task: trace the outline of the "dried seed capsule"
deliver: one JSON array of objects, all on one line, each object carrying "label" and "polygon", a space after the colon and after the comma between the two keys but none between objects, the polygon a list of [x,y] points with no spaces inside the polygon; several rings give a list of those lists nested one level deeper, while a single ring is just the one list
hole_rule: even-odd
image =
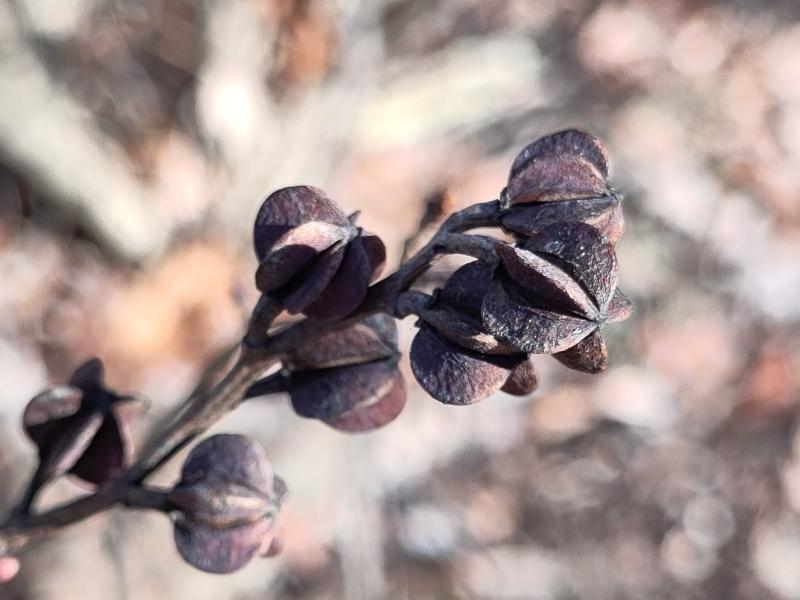
[{"label": "dried seed capsule", "polygon": [[294,410],[301,416],[319,419],[336,428],[348,431],[366,431],[385,425],[399,415],[405,404],[405,390],[402,376],[397,367],[397,356],[391,358],[347,366],[297,372],[291,374],[288,387]]},{"label": "dried seed capsule", "polygon": [[259,290],[281,302],[291,314],[302,313],[318,319],[337,320],[351,313],[363,302],[369,284],[379,276],[385,262],[385,249],[380,239],[371,234],[364,234],[354,223],[356,215],[349,218],[320,190],[305,185],[276,191],[265,200],[257,216],[254,231],[254,243],[259,262],[255,283]]},{"label": "dried seed capsule", "polygon": [[129,462],[132,450],[128,429],[129,422],[141,408],[141,402],[129,396],[120,395],[105,387],[103,380],[103,364],[96,358],[86,362],[75,371],[68,385],[56,386],[34,397],[28,404],[23,414],[23,426],[28,436],[38,446],[40,463],[34,480],[40,484],[69,472],[92,484],[100,484],[116,478]]},{"label": "dried seed capsule", "polygon": [[598,331],[608,320],[621,320],[630,315],[631,304],[617,288],[617,261],[613,246],[597,229],[583,223],[557,223],[544,228],[525,242],[522,249],[503,245],[498,248],[502,263],[491,291],[483,302],[483,318],[488,331],[498,339],[517,350],[532,353],[551,353],[565,365],[577,370],[594,373],[604,370],[607,365],[607,349]]},{"label": "dried seed capsule", "polygon": [[600,313],[605,315],[617,284],[618,266],[614,248],[597,229],[582,223],[561,223],[547,227],[526,242],[524,248],[558,262],[571,277],[589,292],[592,300]]},{"label": "dried seed capsule", "polygon": [[347,229],[351,226],[345,215],[331,199],[327,197],[323,191],[310,186],[297,186],[279,189],[264,200],[256,216],[253,235],[256,254],[260,262],[264,260],[272,248],[285,234],[299,226],[312,222],[325,223]]},{"label": "dried seed capsule", "polygon": [[240,569],[256,555],[267,552],[273,540],[278,512],[286,492],[284,483],[273,474],[263,448],[255,442],[242,435],[221,434],[210,437],[194,448],[184,464],[180,481],[168,495],[168,499],[179,513],[175,523],[175,542],[181,556],[190,564],[202,570],[213,573],[229,573]]},{"label": "dried seed capsule", "polygon": [[423,389],[435,399],[446,404],[461,405],[471,404],[483,400],[501,389],[515,367],[528,358],[524,355],[502,356],[481,354],[462,347],[446,339],[424,324],[413,340],[410,355],[412,371]]},{"label": "dried seed capsule", "polygon": [[489,331],[499,339],[522,352],[533,354],[548,354],[569,349],[597,328],[597,323],[578,316],[570,315],[532,306],[514,287],[513,283],[506,277],[501,277],[495,281],[483,304],[483,319]]},{"label": "dried seed capsule", "polygon": [[505,386],[515,390],[514,376],[518,367],[527,361],[527,357],[515,348],[503,343],[488,331],[481,320],[481,309],[484,297],[491,287],[494,266],[481,261],[464,264],[452,274],[438,293],[433,305],[420,311],[420,330],[412,343],[410,359],[413,373],[424,389],[434,398],[447,404],[470,404],[484,399]]},{"label": "dried seed capsule", "polygon": [[504,196],[509,209],[503,219],[503,226],[511,232],[531,237],[545,226],[560,222],[583,222],[600,230],[613,245],[622,237],[624,225],[619,197],[608,185],[608,154],[598,139],[584,132],[576,130],[565,130],[536,140],[517,155],[511,168]]}]

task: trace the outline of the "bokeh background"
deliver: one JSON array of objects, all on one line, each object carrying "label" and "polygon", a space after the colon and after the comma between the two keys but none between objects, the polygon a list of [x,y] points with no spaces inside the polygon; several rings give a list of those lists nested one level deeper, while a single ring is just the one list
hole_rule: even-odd
[{"label": "bokeh background", "polygon": [[[614,158],[613,181],[626,195],[627,234],[619,247],[622,287],[637,304],[633,319],[610,328],[611,368],[601,376],[581,376],[542,356],[537,362],[543,383],[531,399],[499,395],[471,408],[444,407],[424,395],[408,373],[409,405],[395,423],[369,436],[346,436],[295,416],[281,396],[250,403],[214,428],[251,434],[262,442],[293,493],[284,513],[284,553],[226,577],[204,575],[179,561],[164,516],[118,511],[98,516],[24,555],[22,572],[0,598],[529,600],[606,599],[800,599],[800,434],[795,432],[800,394],[800,4],[794,0],[645,1],[547,0],[1,0],[0,19],[0,495],[7,506],[24,483],[35,454],[20,432],[19,413],[29,397],[91,355],[103,356],[112,385],[146,395],[152,405],[140,435],[188,391],[208,359],[236,340],[255,297],[249,231],[259,201],[274,188],[305,182],[322,187],[386,241],[393,265],[427,198],[446,190],[458,207],[497,197],[514,153],[541,134],[577,125],[604,138]],[[50,488],[42,501],[50,505],[82,492],[66,480]],[[410,318],[401,325],[406,348],[414,329]],[[179,461],[160,477],[170,482]]]}]

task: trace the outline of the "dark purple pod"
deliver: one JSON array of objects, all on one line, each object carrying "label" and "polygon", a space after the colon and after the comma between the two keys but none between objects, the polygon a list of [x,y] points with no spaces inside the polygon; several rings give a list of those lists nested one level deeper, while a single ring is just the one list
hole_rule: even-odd
[{"label": "dark purple pod", "polygon": [[344,238],[320,254],[314,265],[310,268],[309,272],[303,273],[297,286],[286,294],[282,299],[285,309],[291,314],[298,314],[319,298],[335,277],[347,252],[348,240]]},{"label": "dark purple pod", "polygon": [[341,319],[356,310],[363,301],[365,297],[373,271],[373,267],[367,254],[362,240],[360,236],[349,243],[341,266],[328,286],[304,311],[307,316],[328,321]]},{"label": "dark purple pod", "polygon": [[515,157],[510,172],[509,179],[513,178],[523,170],[535,159],[547,156],[554,156],[567,155],[576,156],[590,163],[607,179],[609,172],[609,154],[599,139],[586,132],[575,129],[568,129],[551,134],[538,139],[527,146]]},{"label": "dark purple pod", "polygon": [[383,426],[394,420],[402,411],[405,405],[407,397],[404,378],[396,368],[390,386],[372,398],[337,416],[323,421],[335,429],[350,433],[366,432]]},{"label": "dark purple pod", "polygon": [[274,242],[262,259],[256,273],[256,287],[263,293],[271,292],[290,282],[290,280],[311,264],[318,254],[354,234],[348,221],[346,227],[319,221],[311,221],[290,229]]},{"label": "dark purple pod", "polygon": [[446,404],[465,405],[481,401],[501,389],[513,369],[527,357],[518,355],[512,356],[491,356],[467,350],[442,337],[427,326],[423,326],[413,340],[410,353],[411,367],[416,379],[426,392],[437,400]]},{"label": "dark purple pod", "polygon": [[274,476],[263,448],[245,436],[223,434],[210,437],[193,449],[183,466],[181,480],[168,494],[168,499],[179,514],[175,523],[175,541],[179,552],[186,561],[199,569],[213,573],[228,573],[238,570],[258,554],[265,553],[273,541],[278,513],[285,494],[285,484]]},{"label": "dark purple pod", "polygon": [[608,365],[608,355],[606,343],[599,331],[595,331],[572,347],[565,351],[553,354],[553,357],[566,366],[572,369],[583,372],[595,374],[606,370]]},{"label": "dark purple pod", "polygon": [[538,375],[532,360],[528,359],[523,361],[513,369],[501,389],[501,391],[517,396],[526,396],[532,394],[538,387]]},{"label": "dark purple pod", "polygon": [[326,333],[306,345],[298,347],[287,354],[285,364],[291,371],[302,371],[358,364],[396,356],[398,339],[397,326],[394,319],[384,314],[377,314],[366,318],[345,329]]},{"label": "dark purple pod", "polygon": [[601,197],[609,193],[608,185],[602,173],[591,163],[578,156],[572,155],[538,156],[530,160],[525,167],[508,180],[506,195],[510,206],[539,202],[559,201]]},{"label": "dark purple pod", "polygon": [[536,253],[555,261],[589,292],[592,300],[600,313],[605,314],[616,288],[618,269],[616,254],[613,246],[597,229],[582,223],[562,223],[549,226],[530,238],[524,245],[525,250]]},{"label": "dark purple pod", "polygon": [[343,228],[349,228],[350,224],[347,218],[334,202],[321,190],[310,186],[294,186],[280,189],[274,192],[264,200],[256,216],[254,228],[254,246],[259,262],[263,261],[276,243],[290,230],[310,222],[320,222]]},{"label": "dark purple pod", "polygon": [[575,278],[557,265],[528,250],[499,243],[497,250],[509,279],[517,286],[528,293],[524,294],[537,307],[575,315],[591,320],[596,320],[598,313],[596,305]]},{"label": "dark purple pod", "polygon": [[69,472],[92,484],[101,484],[116,478],[130,462],[132,448],[128,428],[133,416],[141,410],[142,403],[132,397],[120,395],[105,387],[103,380],[103,367],[100,359],[93,359],[78,367],[68,385],[54,387],[32,398],[23,414],[23,426],[28,436],[38,446],[40,463],[35,477],[40,484]]},{"label": "dark purple pod", "polygon": [[613,244],[619,243],[624,231],[624,221],[621,202],[616,196],[604,196],[599,198],[583,199],[559,202],[535,203],[520,206],[507,211],[502,220],[503,228],[517,236],[531,237],[549,225],[564,222],[581,222],[596,228]]},{"label": "dark purple pod", "polygon": [[288,386],[293,408],[300,416],[319,419],[326,421],[341,416],[358,407],[373,404],[388,393],[396,383],[397,363],[396,357],[355,365],[291,373]]},{"label": "dark purple pod", "polygon": [[500,278],[495,281],[490,292],[484,300],[482,313],[484,323],[489,331],[500,340],[524,353],[535,354],[561,352],[573,346],[597,328],[597,323],[587,319],[535,307],[513,290],[513,284]]}]

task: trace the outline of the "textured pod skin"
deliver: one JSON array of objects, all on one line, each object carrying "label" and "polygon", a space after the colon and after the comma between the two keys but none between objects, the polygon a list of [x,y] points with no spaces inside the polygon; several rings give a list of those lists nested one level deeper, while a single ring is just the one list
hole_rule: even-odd
[{"label": "textured pod skin", "polygon": [[356,237],[353,241],[349,243],[342,264],[328,286],[324,290],[304,311],[306,315],[317,319],[329,321],[341,319],[356,310],[365,297],[373,271],[373,267],[360,237]]},{"label": "textured pod skin", "polygon": [[509,279],[517,286],[526,292],[525,296],[529,298],[532,306],[575,315],[591,320],[596,319],[598,312],[596,306],[579,282],[562,269],[551,262],[530,251],[501,244],[497,249]]},{"label": "textured pod skin", "polygon": [[617,287],[608,308],[608,322],[617,322],[624,321],[632,315],[633,311],[633,305],[629,298]]},{"label": "textured pod skin", "polygon": [[597,328],[597,323],[583,318],[531,306],[525,298],[515,291],[512,283],[507,279],[499,279],[494,282],[492,289],[485,299],[483,306],[483,319],[487,327],[497,338],[522,352],[530,354],[549,354],[566,350],[573,346]]},{"label": "textured pod skin", "polygon": [[325,223],[347,229],[350,225],[347,218],[331,199],[327,197],[323,191],[310,186],[294,186],[277,190],[265,199],[258,212],[255,220],[253,236],[255,252],[260,262],[264,260],[277,241],[288,232],[300,225],[312,222]]},{"label": "textured pod skin", "polygon": [[422,321],[433,328],[443,337],[466,349],[479,353],[490,354],[516,354],[515,350],[502,343],[486,330],[481,319],[481,308],[484,297],[491,285],[494,267],[482,261],[473,261],[458,268],[447,280],[437,296],[434,305],[420,311],[419,315]]},{"label": "textured pod skin", "polygon": [[101,484],[117,477],[130,461],[132,448],[127,428],[129,422],[141,405],[133,397],[120,395],[105,387],[103,380],[103,365],[99,359],[91,359],[76,369],[68,385],[55,386],[33,398],[28,404],[23,414],[23,427],[27,435],[38,446],[40,463],[35,478],[42,483],[67,473],[72,473],[90,484]]},{"label": "textured pod skin", "polygon": [[609,304],[616,288],[618,271],[617,259],[613,245],[596,229],[583,223],[561,223],[546,228],[528,240],[524,245],[525,250],[537,253],[563,266],[564,270],[588,292],[599,313],[605,315]]},{"label": "textured pod skin", "polygon": [[228,573],[239,569],[256,555],[266,551],[273,541],[276,519],[285,491],[284,483],[274,476],[263,448],[255,442],[241,435],[222,434],[210,437],[193,449],[183,466],[181,480],[168,495],[168,499],[179,512],[175,525],[175,541],[180,554],[187,562],[204,571],[215,573]]},{"label": "textured pod skin", "polygon": [[508,378],[512,370],[527,357],[518,354],[513,356],[490,356],[468,350],[444,338],[424,324],[413,340],[410,355],[412,370],[418,382],[428,394],[442,403],[454,405],[468,405],[483,400],[500,390]]},{"label": "textured pod skin", "polygon": [[396,418],[402,411],[405,405],[407,397],[404,378],[399,370],[395,369],[391,382],[382,394],[374,396],[372,402],[365,402],[335,417],[323,421],[335,429],[349,433],[367,432],[386,425]]},{"label": "textured pod skin", "polygon": [[594,165],[579,156],[571,155],[555,155],[534,158],[507,183],[507,196],[509,203],[513,206],[537,202],[559,201],[601,197],[610,191],[603,175]]}]

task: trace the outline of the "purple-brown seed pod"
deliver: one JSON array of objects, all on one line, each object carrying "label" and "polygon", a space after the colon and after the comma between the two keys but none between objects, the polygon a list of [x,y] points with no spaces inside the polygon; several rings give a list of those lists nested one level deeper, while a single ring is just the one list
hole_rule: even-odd
[{"label": "purple-brown seed pod", "polygon": [[516,235],[532,236],[546,226],[560,222],[583,222],[600,230],[615,245],[622,236],[624,224],[619,196],[608,186],[609,164],[608,153],[599,140],[587,133],[577,130],[566,130],[540,138],[522,150],[513,162],[504,196],[509,209],[502,221],[503,227]]},{"label": "purple-brown seed pod", "polygon": [[254,243],[259,264],[256,274],[256,287],[281,302],[290,314],[302,313],[321,320],[337,320],[353,312],[364,300],[369,284],[379,276],[386,259],[385,248],[377,236],[364,232],[354,224],[356,214],[349,218],[320,190],[307,186],[297,186],[276,191],[265,200],[257,216],[254,231]]},{"label": "purple-brown seed pod", "polygon": [[191,565],[209,573],[228,573],[238,570],[258,554],[266,554],[273,541],[278,513],[286,491],[283,481],[274,476],[263,448],[253,440],[241,435],[221,434],[206,439],[193,449],[183,466],[181,479],[167,497],[173,507],[179,512],[175,522],[175,542],[180,555]]},{"label": "purple-brown seed pod", "polygon": [[518,354],[506,356],[481,354],[467,349],[445,338],[428,326],[423,324],[412,343],[410,354],[411,367],[416,379],[427,393],[440,402],[453,405],[468,405],[484,400],[502,388],[518,365],[527,360],[527,356]]},{"label": "purple-brown seed pod", "polygon": [[503,244],[497,249],[503,266],[497,271],[491,291],[486,295],[482,309],[483,321],[489,332],[511,347],[523,352],[552,354],[565,365],[580,371],[596,373],[607,368],[607,349],[598,331],[607,321],[624,320],[632,310],[630,302],[616,287],[618,266],[613,246],[601,232],[585,223],[568,222],[554,224],[544,228],[526,241],[520,249]]},{"label": "purple-brown seed pod", "polygon": [[[419,313],[421,327],[412,344],[410,356],[412,371],[423,388],[434,398],[444,403],[463,405],[480,401],[501,389],[514,393],[527,394],[536,387],[536,374],[526,356],[517,349],[500,341],[487,330],[481,319],[481,308],[485,296],[491,288],[494,266],[482,261],[473,261],[462,266],[451,275],[438,293],[432,306],[422,309]],[[525,362],[530,365],[526,372]]]},{"label": "purple-brown seed pod", "polygon": [[40,463],[35,478],[41,484],[66,473],[71,473],[90,483],[99,485],[117,477],[130,461],[132,449],[128,428],[130,421],[141,409],[142,403],[132,397],[120,395],[105,387],[103,380],[103,364],[95,357],[76,369],[68,385],[55,386],[36,396],[28,404],[23,414],[23,426],[27,436],[38,446]]},{"label": "purple-brown seed pod", "polygon": [[335,428],[350,432],[371,430],[387,424],[400,414],[405,404],[405,389],[403,379],[397,367],[397,356],[354,365],[296,372],[290,375],[288,388],[294,410],[301,416],[319,419]]}]

